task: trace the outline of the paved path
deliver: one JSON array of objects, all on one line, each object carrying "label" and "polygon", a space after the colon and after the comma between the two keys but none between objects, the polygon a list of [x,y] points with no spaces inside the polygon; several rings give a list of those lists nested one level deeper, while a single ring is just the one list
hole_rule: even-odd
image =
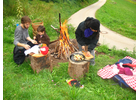
[{"label": "paved path", "polygon": [[[123,36],[107,28],[102,25],[101,24],[100,29],[103,33],[100,34],[100,36],[99,43],[104,44],[106,44],[110,47],[108,48],[112,48],[114,45],[116,48],[117,49],[123,49],[123,50],[127,48],[127,51],[131,51],[136,50],[136,41]],[[79,25],[79,23],[83,21],[88,17],[94,17],[95,19],[95,13],[99,8],[105,4],[106,0],[99,0],[99,1],[91,5],[80,10],[71,16],[68,20],[68,24],[72,24],[75,28]],[[102,34],[106,32],[107,32],[107,34]]]}]

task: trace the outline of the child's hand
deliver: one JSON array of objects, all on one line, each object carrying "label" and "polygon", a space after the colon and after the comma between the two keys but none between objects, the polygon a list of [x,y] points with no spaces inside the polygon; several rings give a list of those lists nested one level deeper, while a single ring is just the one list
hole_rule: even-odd
[{"label": "child's hand", "polygon": [[34,36],[33,38],[35,41],[36,37],[36,36]]},{"label": "child's hand", "polygon": [[30,41],[34,44],[38,44],[36,40],[34,40]]}]

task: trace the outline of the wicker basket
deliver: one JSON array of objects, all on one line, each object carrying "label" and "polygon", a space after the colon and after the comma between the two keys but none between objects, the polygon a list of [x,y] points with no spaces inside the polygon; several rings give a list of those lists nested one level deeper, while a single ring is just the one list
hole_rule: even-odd
[{"label": "wicker basket", "polygon": [[33,30],[33,36],[36,36],[37,34],[37,30],[36,32],[33,28],[32,32]]},{"label": "wicker basket", "polygon": [[[34,19],[32,22],[32,27],[36,32],[37,30],[37,29],[39,25],[43,25],[43,21],[40,19]],[[41,21],[39,22],[34,22],[36,21]]]}]

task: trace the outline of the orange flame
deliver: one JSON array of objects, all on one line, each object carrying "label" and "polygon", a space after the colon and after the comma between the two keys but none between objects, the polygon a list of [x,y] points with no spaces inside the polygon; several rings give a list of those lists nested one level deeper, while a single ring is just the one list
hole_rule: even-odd
[{"label": "orange flame", "polygon": [[65,20],[65,21],[61,27],[59,28],[61,28],[60,37],[60,38],[64,40],[68,39],[69,41],[69,36],[67,26],[66,27],[67,20]]},{"label": "orange flame", "polygon": [[[73,48],[69,45],[71,45],[71,41],[70,43],[69,39],[70,41],[68,31],[66,23],[67,23],[67,20],[65,20],[65,21],[60,28],[61,29],[60,32],[59,40],[60,42],[59,46],[62,48],[61,51],[66,57],[64,58],[68,58],[72,52],[73,50]],[[72,51],[71,52],[71,50],[72,50]]]}]

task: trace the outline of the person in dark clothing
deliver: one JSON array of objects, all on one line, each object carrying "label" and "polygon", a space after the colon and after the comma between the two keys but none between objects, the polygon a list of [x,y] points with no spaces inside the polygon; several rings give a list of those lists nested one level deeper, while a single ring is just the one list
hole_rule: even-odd
[{"label": "person in dark clothing", "polygon": [[99,39],[100,25],[100,21],[91,17],[87,17],[86,20],[80,23],[75,32],[76,38],[78,43],[79,49],[80,51],[84,50],[85,52],[85,46],[88,46],[87,56],[88,55],[92,54],[94,57],[92,60],[91,58],[91,65],[94,65],[95,63],[94,59],[95,61],[94,47],[95,48],[97,43]]},{"label": "person in dark clothing", "polygon": [[41,25],[37,28],[38,35],[37,33],[36,37],[33,38],[37,41],[38,44],[44,43],[42,44],[46,44],[49,48],[50,39],[48,35],[46,34],[45,27]]}]

